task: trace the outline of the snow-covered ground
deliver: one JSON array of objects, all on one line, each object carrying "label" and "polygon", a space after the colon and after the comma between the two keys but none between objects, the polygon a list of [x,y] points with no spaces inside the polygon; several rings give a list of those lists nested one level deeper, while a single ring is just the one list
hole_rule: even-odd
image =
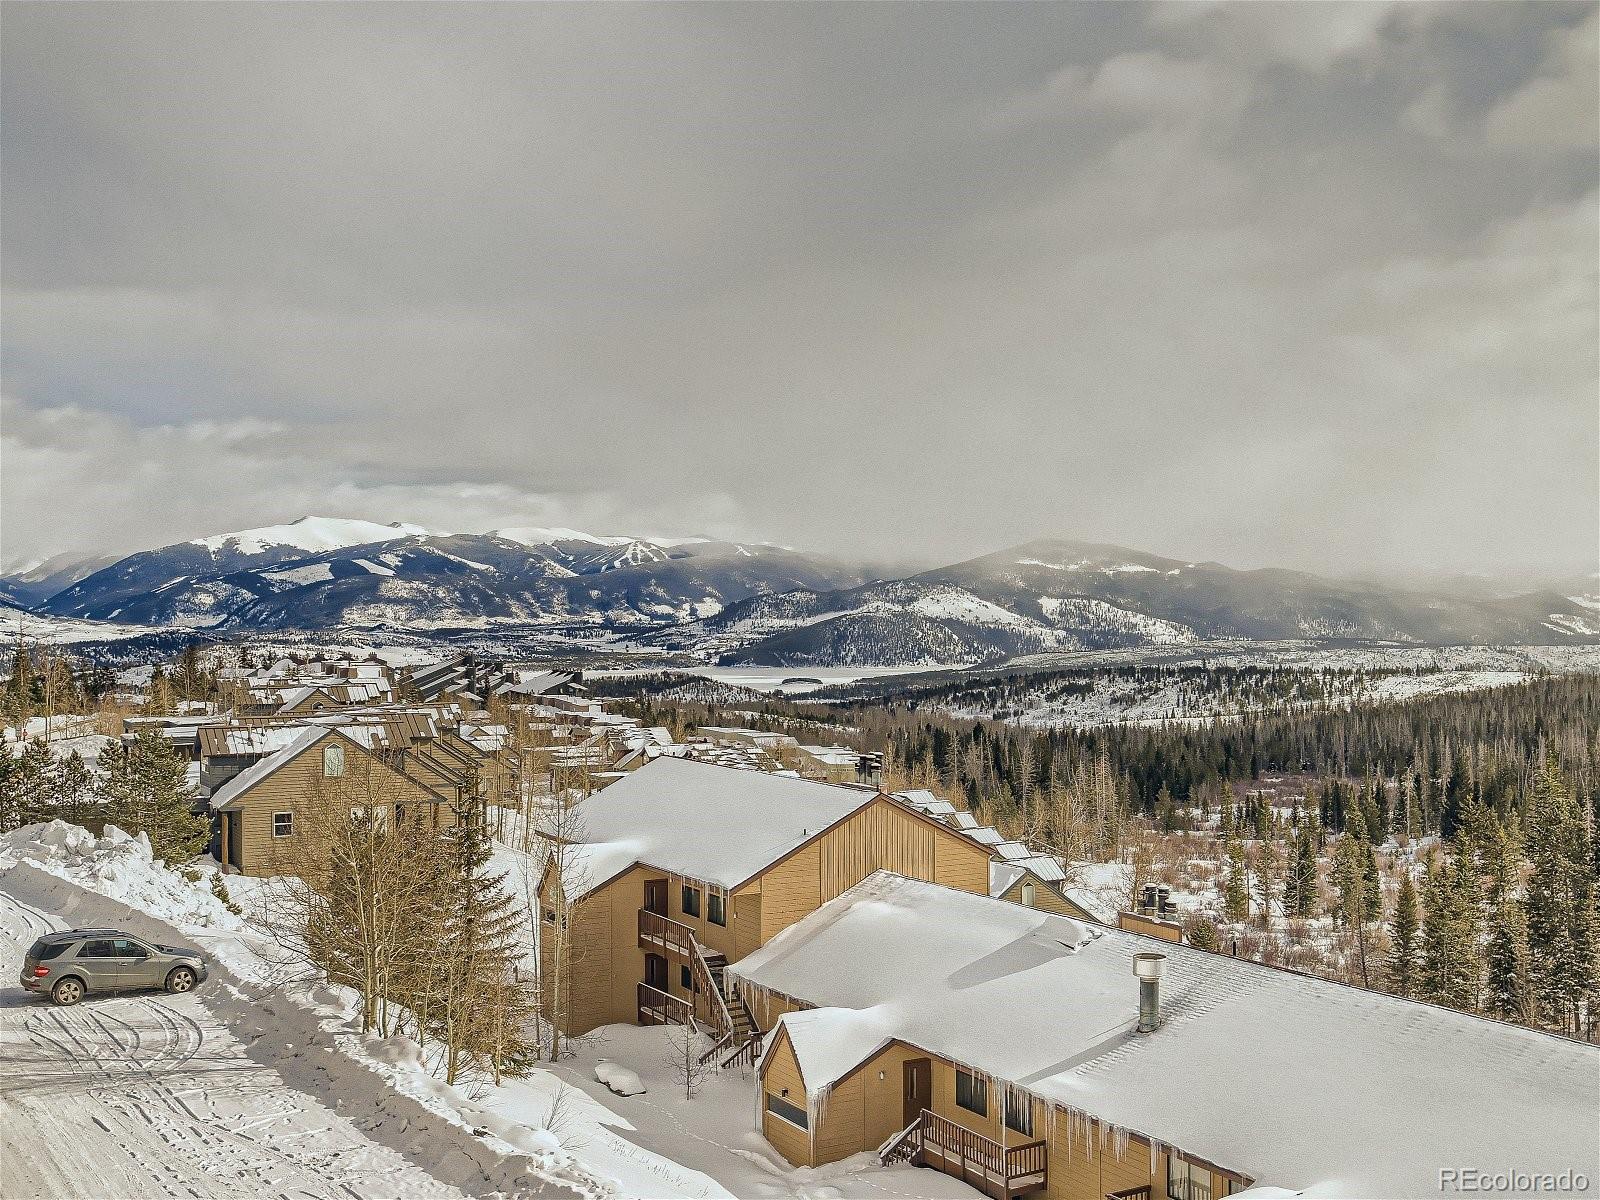
[{"label": "snow-covered ground", "polygon": [[54,616],[25,612],[12,605],[0,603],[0,641],[15,643],[20,623],[26,641],[56,645],[126,639],[162,632],[158,628],[141,625]]},{"label": "snow-covered ground", "polygon": [[[58,822],[0,836],[0,1072],[6,1080],[0,1195],[7,1197],[301,1196],[346,1200],[380,1196],[793,1197],[809,1200],[975,1196],[948,1176],[901,1166],[882,1168],[868,1155],[815,1171],[788,1167],[756,1133],[756,1094],[749,1074],[710,1075],[690,1100],[666,1067],[669,1030],[611,1026],[580,1042],[573,1057],[502,1085],[446,1086],[423,1065],[414,1041],[361,1034],[352,994],[324,983],[284,980],[271,944],[211,894],[207,872],[194,882],[152,860],[147,842],[110,829],[103,839]],[[92,996],[73,1009],[57,1009],[13,984],[27,945],[48,929],[110,925],[161,941],[199,946],[212,962],[210,979],[193,993]],[[640,1076],[644,1092],[618,1097],[595,1077],[602,1058]],[[232,896],[247,909],[264,882],[231,876]]]}]

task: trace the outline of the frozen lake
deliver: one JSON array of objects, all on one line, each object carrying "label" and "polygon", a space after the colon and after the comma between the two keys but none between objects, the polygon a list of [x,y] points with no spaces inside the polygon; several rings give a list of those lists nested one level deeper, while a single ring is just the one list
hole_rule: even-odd
[{"label": "frozen lake", "polygon": [[665,670],[694,675],[763,692],[799,695],[826,686],[849,683],[864,679],[958,669],[946,666],[854,667],[847,668],[736,666],[678,666],[674,665],[616,669],[595,669],[584,672],[589,677],[620,677],[653,673]]}]

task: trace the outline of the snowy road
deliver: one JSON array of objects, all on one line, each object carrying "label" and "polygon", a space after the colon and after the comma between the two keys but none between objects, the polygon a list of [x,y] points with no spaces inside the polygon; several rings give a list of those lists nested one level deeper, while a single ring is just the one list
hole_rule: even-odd
[{"label": "snowy road", "polygon": [[289,1084],[271,1067],[255,1060],[206,1004],[209,984],[183,997],[149,993],[87,999],[77,1007],[62,1010],[27,995],[15,983],[26,946],[41,933],[70,924],[9,892],[0,874],[0,1105],[5,1133],[0,1155],[0,1194],[10,1200],[37,1197],[313,1197],[334,1200],[384,1196],[435,1197],[463,1195],[396,1149],[380,1144],[322,1100]]}]

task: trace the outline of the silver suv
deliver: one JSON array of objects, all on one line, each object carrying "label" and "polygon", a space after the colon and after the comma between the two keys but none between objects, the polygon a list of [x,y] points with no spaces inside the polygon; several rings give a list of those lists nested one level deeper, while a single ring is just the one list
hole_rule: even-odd
[{"label": "silver suv", "polygon": [[44,935],[28,949],[22,968],[20,984],[30,992],[47,994],[56,1005],[75,1005],[87,993],[159,987],[177,993],[188,992],[207,977],[207,962],[197,950],[161,945],[116,929],[65,930]]}]

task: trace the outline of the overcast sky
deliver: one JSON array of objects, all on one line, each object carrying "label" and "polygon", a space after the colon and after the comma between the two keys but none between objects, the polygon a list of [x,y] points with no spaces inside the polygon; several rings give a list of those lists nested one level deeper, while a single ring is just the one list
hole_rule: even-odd
[{"label": "overcast sky", "polygon": [[8,568],[57,551],[122,551],[316,512],[469,531],[531,522],[640,533],[712,533],[893,560],[958,558],[1044,534],[1090,538],[1243,566],[1552,573],[1594,568],[1597,542],[1596,9],[1592,4],[500,5],[43,4],[7,3],[3,72],[4,437],[2,561]]}]

